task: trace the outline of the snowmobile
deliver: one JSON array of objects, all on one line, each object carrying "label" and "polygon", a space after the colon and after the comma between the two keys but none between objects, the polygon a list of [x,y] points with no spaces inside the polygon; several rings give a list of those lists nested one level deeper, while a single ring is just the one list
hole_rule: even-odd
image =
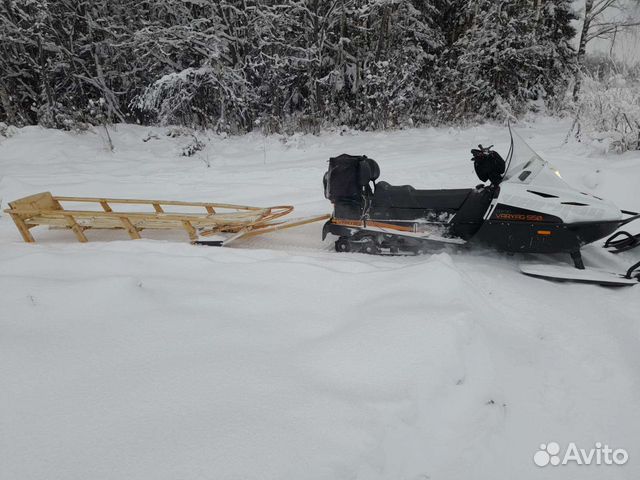
[{"label": "snowmobile", "polygon": [[[409,185],[395,186],[380,180],[380,167],[372,158],[344,154],[331,159],[323,180],[325,195],[333,204],[333,214],[323,227],[322,240],[329,234],[336,235],[335,248],[337,252],[361,252],[369,254],[403,255],[425,253],[437,245],[484,244],[501,251],[516,253],[570,253],[575,268],[566,269],[545,265],[521,265],[523,273],[540,277],[614,285],[636,284],[640,279],[640,262],[623,275],[597,271],[586,271],[581,254],[581,247],[609,236],[622,226],[640,218],[640,214],[620,209],[611,202],[573,188],[566,183],[556,169],[532,150],[520,136],[509,127],[511,142],[506,160],[490,146],[471,150],[475,172],[482,183],[474,188],[435,190],[419,190]],[[640,236],[620,231],[606,243],[606,247],[614,251],[622,251],[640,244]]]}]

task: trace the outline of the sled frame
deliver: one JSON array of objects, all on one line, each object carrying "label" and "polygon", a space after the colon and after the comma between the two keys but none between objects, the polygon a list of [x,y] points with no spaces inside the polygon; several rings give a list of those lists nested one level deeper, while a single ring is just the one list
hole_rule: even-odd
[{"label": "sled frame", "polygon": [[[142,230],[150,229],[181,229],[185,231],[192,242],[198,241],[199,234],[233,233],[248,232],[259,234],[260,229],[273,226],[273,221],[292,212],[293,206],[257,207],[219,203],[137,199],[79,197],[54,196],[49,192],[43,192],[8,203],[10,208],[5,210],[11,217],[25,242],[34,244],[35,240],[31,232],[34,227],[45,226],[69,229],[74,233],[78,241],[83,243],[88,242],[85,231],[93,229],[125,230],[131,239],[140,239]],[[98,209],[76,210],[64,209],[63,203],[87,204]],[[167,211],[167,206],[176,209],[180,207],[201,210],[201,213],[179,212]],[[139,207],[153,211],[129,211],[117,210],[124,205]]]}]

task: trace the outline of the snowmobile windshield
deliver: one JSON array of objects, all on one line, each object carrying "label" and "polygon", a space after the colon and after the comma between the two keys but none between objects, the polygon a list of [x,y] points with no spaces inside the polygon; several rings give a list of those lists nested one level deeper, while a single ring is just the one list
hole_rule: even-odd
[{"label": "snowmobile windshield", "polygon": [[518,133],[510,129],[511,139],[511,148],[507,159],[508,167],[503,177],[503,182],[530,184],[543,170],[548,169],[553,173],[561,180],[559,172],[546,161],[539,156],[524,140]]}]

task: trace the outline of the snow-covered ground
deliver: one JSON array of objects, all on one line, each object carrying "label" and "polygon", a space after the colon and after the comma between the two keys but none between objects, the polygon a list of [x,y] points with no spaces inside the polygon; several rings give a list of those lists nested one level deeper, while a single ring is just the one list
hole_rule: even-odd
[{"label": "snow-covered ground", "polygon": [[[637,479],[640,471],[640,287],[617,289],[542,281],[520,275],[516,265],[523,259],[483,250],[445,250],[428,256],[395,258],[334,253],[331,242],[320,242],[320,224],[258,238],[227,249],[192,247],[183,233],[144,233],[145,240],[129,241],[123,233],[88,232],[90,243],[80,245],[69,231],[34,229],[37,244],[23,244],[10,218],[0,216],[0,476],[1,480],[320,479],[501,479],[586,478]],[[27,127],[0,141],[0,195],[4,202],[45,190],[58,195],[154,198],[266,205],[294,204],[300,216],[330,212],[320,184],[328,157],[343,153],[366,154],[380,162],[383,180],[425,188],[467,187],[477,184],[468,152],[474,145],[495,143],[505,153],[508,138],[503,127],[407,130],[389,133],[347,133],[317,136],[210,138],[206,150],[188,159],[179,155],[188,137],[168,138],[164,129],[120,125],[112,134],[116,151],[109,153],[102,133],[73,134]],[[579,144],[562,145],[570,123],[549,119],[519,126],[519,131],[542,156],[556,165],[570,184],[639,211],[640,153],[611,157]],[[591,449],[597,441],[629,452],[626,466],[535,466],[531,458],[541,444],[551,441]],[[583,249],[587,265],[619,270],[638,260],[639,251],[613,256],[596,245]],[[539,256],[537,260],[569,262],[569,258]],[[160,138],[143,142],[151,130]]]}]

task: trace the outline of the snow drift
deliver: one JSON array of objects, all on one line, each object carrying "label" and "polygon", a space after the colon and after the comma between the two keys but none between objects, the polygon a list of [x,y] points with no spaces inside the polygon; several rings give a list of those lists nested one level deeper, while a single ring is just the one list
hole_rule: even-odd
[{"label": "snow drift", "polygon": [[[0,426],[0,478],[178,479],[416,479],[435,478],[638,478],[640,332],[638,290],[555,284],[520,275],[515,258],[483,250],[447,250],[419,257],[383,258],[333,253],[331,243],[321,243],[319,224],[252,240],[229,250],[190,246],[184,237],[163,234],[133,242],[118,234],[87,232],[91,242],[82,246],[67,231],[33,231],[38,244],[23,244],[9,217],[0,216]],[[109,153],[99,137],[25,127],[0,143],[0,195],[5,201],[48,189],[59,195],[126,196],[263,204],[294,203],[301,215],[329,212],[320,182],[329,156],[344,152],[367,154],[382,163],[387,180],[427,188],[472,186],[476,183],[468,150],[479,143],[495,143],[500,152],[509,138],[502,128],[489,126],[458,130],[432,129],[322,136],[210,138],[208,147],[190,158],[180,157],[183,139],[163,136],[142,143],[150,129],[120,125],[112,135],[116,152]],[[570,123],[546,119],[520,130],[539,153],[560,168],[568,182],[635,211],[640,207],[635,191],[640,161],[638,153],[614,158],[592,155],[583,145],[561,145]],[[629,451],[630,460],[625,466],[535,466],[533,456],[541,444],[553,441],[590,448],[598,441]],[[587,265],[624,267],[635,259],[633,251],[615,257],[594,245],[583,251]]]}]

